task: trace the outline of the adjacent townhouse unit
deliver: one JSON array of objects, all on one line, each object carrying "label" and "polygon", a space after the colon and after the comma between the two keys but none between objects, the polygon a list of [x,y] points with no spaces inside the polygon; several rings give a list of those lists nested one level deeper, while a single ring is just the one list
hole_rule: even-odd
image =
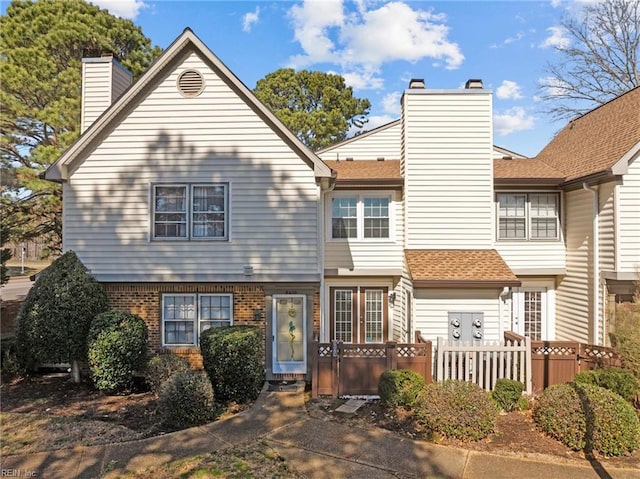
[{"label": "adjacent townhouse unit", "polygon": [[199,362],[199,334],[206,328],[232,324],[254,324],[264,331],[267,379],[309,377],[311,340],[358,343],[411,342],[418,331],[425,339],[495,340],[511,329],[536,339],[573,339],[605,344],[607,337],[607,304],[630,293],[640,259],[640,91],[636,89],[570,123],[536,158],[529,159],[493,145],[492,94],[479,80],[470,80],[464,89],[430,90],[418,79],[403,93],[401,119],[316,153],[306,148],[188,28],[136,83],[112,56],[83,60],[83,135],[46,173],[46,178],[63,184],[63,248],[75,251],[90,271],[104,285],[113,307],[141,315],[149,326],[152,352],[173,351]]}]

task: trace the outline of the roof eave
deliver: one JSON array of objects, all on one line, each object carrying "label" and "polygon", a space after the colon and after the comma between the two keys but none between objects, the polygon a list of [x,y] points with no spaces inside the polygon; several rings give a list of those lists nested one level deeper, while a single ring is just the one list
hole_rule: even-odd
[{"label": "roof eave", "polygon": [[413,286],[417,288],[446,288],[457,287],[478,289],[485,288],[490,288],[517,287],[521,286],[521,281],[517,279],[489,280],[413,280]]},{"label": "roof eave", "polygon": [[400,178],[398,179],[394,178],[386,179],[340,179],[339,176],[336,182],[336,187],[354,188],[363,187],[369,188],[376,187],[387,188],[391,187],[396,188],[404,187],[404,179]]},{"label": "roof eave", "polygon": [[528,186],[528,185],[535,186],[548,186],[557,187],[563,184],[566,178],[494,178],[494,185],[505,185]]}]

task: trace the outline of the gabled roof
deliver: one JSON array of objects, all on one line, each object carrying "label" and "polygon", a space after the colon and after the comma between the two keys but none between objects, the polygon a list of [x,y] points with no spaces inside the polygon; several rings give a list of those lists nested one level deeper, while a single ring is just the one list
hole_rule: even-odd
[{"label": "gabled roof", "polygon": [[368,130],[360,134],[344,140],[319,150],[316,152],[319,154],[323,153],[350,143],[372,135],[400,124],[401,120],[401,118],[379,126],[370,130]]},{"label": "gabled roof", "polygon": [[197,53],[215,72],[272,130],[314,170],[315,176],[331,178],[333,172],[312,151],[296,138],[272,112],[256,98],[252,91],[238,79],[235,75],[195,34],[191,29],[187,28],[163,53],[140,79],[135,83],[92,124],[68,150],[45,172],[45,178],[54,181],[65,181],[85,159],[91,150],[99,144],[104,134],[120,121],[122,115],[126,113],[156,80],[172,67],[175,61],[191,51]]},{"label": "gabled roof", "polygon": [[401,186],[405,183],[400,172],[400,160],[368,160],[346,161],[326,160],[325,163],[337,173],[336,186],[351,186],[359,184],[385,186]]},{"label": "gabled roof", "polygon": [[511,270],[504,260],[496,250],[459,250],[409,249],[405,251],[406,261],[415,287],[432,287],[430,288],[455,286],[466,287],[493,287],[518,286],[522,283]]},{"label": "gabled roof", "polygon": [[616,174],[624,174],[630,159],[640,153],[640,87],[637,87],[569,122],[535,158],[560,171],[568,181],[601,173]]}]

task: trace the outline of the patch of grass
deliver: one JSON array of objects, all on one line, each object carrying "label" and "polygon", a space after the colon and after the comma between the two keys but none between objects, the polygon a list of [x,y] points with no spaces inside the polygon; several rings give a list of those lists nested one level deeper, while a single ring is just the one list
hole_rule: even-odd
[{"label": "patch of grass", "polygon": [[117,477],[126,477],[134,479],[161,478],[190,479],[194,478],[201,479],[300,479],[305,477],[289,468],[284,458],[265,441],[235,449],[218,451],[202,456],[194,456],[154,467],[140,471],[130,472],[126,475]]},{"label": "patch of grass", "polygon": [[141,435],[125,427],[100,421],[82,420],[72,417],[64,417],[26,413],[0,413],[0,422],[2,426],[2,455],[11,454],[25,454],[43,451],[61,449],[68,449],[80,444],[86,446],[138,439]]}]

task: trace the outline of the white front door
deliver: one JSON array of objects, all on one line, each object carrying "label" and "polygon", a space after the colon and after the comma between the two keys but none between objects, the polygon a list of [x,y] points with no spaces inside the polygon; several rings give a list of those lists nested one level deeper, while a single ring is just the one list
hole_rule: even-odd
[{"label": "white front door", "polygon": [[513,296],[513,330],[519,334],[530,338],[534,341],[538,341],[549,340],[549,327],[547,297],[547,288],[515,288]]},{"label": "white front door", "polygon": [[305,295],[284,295],[274,295],[272,307],[273,315],[273,350],[272,359],[273,373],[278,374],[288,373],[293,374],[306,374],[306,322],[307,316]]}]

